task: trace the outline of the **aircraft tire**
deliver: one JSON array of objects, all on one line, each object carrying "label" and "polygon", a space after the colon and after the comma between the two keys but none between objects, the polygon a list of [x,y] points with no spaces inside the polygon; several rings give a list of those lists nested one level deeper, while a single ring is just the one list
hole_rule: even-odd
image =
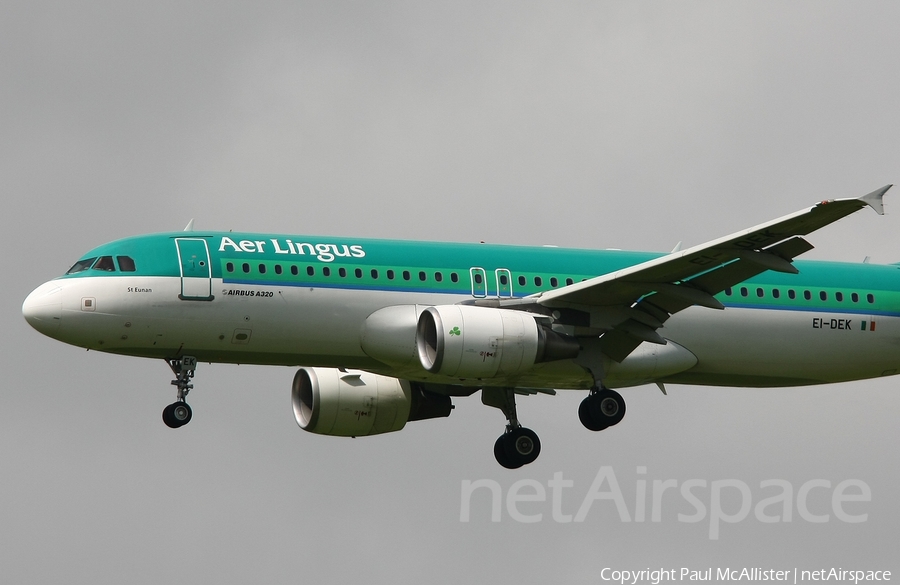
[{"label": "aircraft tire", "polygon": [[507,453],[506,445],[509,434],[505,433],[496,440],[494,447],[494,453],[496,461],[503,467],[509,469],[517,469],[523,465],[520,463],[516,463]]},{"label": "aircraft tire", "polygon": [[192,418],[192,409],[186,402],[180,401],[173,404],[173,408],[172,413],[174,418],[177,422],[179,427],[188,424]]},{"label": "aircraft tire", "polygon": [[589,397],[592,401],[590,408],[591,413],[597,421],[603,423],[607,426],[613,426],[619,423],[625,415],[625,401],[619,393],[609,389],[603,388],[593,396]]},{"label": "aircraft tire", "polygon": [[174,429],[179,427],[180,425],[174,416],[174,408],[175,404],[170,404],[163,409],[162,415],[162,419],[165,424],[169,427]]},{"label": "aircraft tire", "polygon": [[541,446],[540,440],[536,433],[529,428],[519,427],[506,434],[504,447],[506,451],[507,456],[519,466],[529,464],[535,461],[540,454]]},{"label": "aircraft tire", "polygon": [[169,428],[179,428],[192,420],[192,410],[188,404],[184,402],[175,402],[165,407],[162,414],[163,421]]},{"label": "aircraft tire", "polygon": [[595,417],[592,412],[593,397],[587,396],[580,404],[578,410],[578,416],[583,426],[589,430],[597,432],[606,429],[609,425],[602,422]]}]

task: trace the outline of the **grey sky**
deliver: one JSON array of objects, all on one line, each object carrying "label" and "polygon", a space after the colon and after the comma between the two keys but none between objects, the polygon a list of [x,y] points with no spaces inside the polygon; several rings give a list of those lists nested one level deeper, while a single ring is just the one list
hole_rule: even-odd
[{"label": "grey sky", "polygon": [[[896,30],[900,7],[890,2],[712,2],[454,3],[156,2],[142,8],[115,2],[6,2],[0,22],[0,178],[5,210],[0,219],[7,260],[0,428],[0,567],[9,582],[80,583],[413,582],[598,582],[600,568],[743,566],[898,570],[897,378],[785,391],[673,387],[665,398],[654,386],[625,390],[629,416],[614,430],[590,434],[577,421],[578,392],[520,400],[520,416],[544,441],[539,461],[514,473],[499,469],[490,451],[505,422],[499,412],[463,398],[449,419],[412,423],[399,434],[352,440],[313,436],[296,428],[288,402],[292,369],[201,364],[191,398],[195,420],[176,432],[163,426],[159,412],[175,397],[165,363],[81,351],[40,336],[21,319],[21,302],[33,287],[61,273],[89,248],[126,235],[180,229],[193,217],[198,228],[662,250],[698,243],[796,210],[823,198],[858,196],[900,178],[900,43]],[[550,503],[521,505],[524,512],[545,514],[541,523],[491,522],[486,496],[475,499],[470,523],[459,522],[461,480],[495,479],[506,489],[519,478],[547,483],[557,471],[575,482],[562,506],[574,515],[599,468],[612,465],[632,513],[637,466],[647,466],[646,480],[741,479],[759,500],[761,480],[863,480],[873,489],[866,523],[807,523],[764,524],[753,518],[723,526],[719,541],[708,540],[708,522],[682,523],[675,516],[692,511],[677,497],[663,507],[663,522],[622,523],[609,502],[598,502],[583,524],[554,523]],[[900,194],[888,194],[886,218],[864,211],[813,235],[811,258],[900,262]],[[829,491],[819,490],[809,500],[816,513],[830,512]]]}]

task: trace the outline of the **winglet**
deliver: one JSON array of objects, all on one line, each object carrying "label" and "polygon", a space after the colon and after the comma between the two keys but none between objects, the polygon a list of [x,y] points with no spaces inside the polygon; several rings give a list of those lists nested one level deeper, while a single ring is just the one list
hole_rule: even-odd
[{"label": "winglet", "polygon": [[893,185],[889,184],[860,198],[859,199],[870,206],[880,215],[884,215],[883,196]]},{"label": "winglet", "polygon": [[184,229],[183,231],[188,232],[193,232],[194,221],[193,217],[188,223]]}]

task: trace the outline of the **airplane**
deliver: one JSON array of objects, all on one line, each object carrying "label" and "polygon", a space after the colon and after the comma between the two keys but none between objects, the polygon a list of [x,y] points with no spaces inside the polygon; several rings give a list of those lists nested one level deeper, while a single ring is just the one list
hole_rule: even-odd
[{"label": "airplane", "polygon": [[896,374],[900,365],[900,266],[794,260],[813,247],[803,236],[868,206],[881,215],[887,186],[859,198],[833,199],[704,244],[666,254],[645,252],[194,231],[140,235],[108,243],[87,252],[64,274],[37,287],[23,302],[23,316],[37,332],[71,345],[110,353],[166,360],[175,377],[176,401],[163,409],[163,423],[177,429],[193,419],[186,400],[199,362],[298,366],[290,389],[295,419],[302,430],[325,435],[357,437],[400,431],[408,422],[450,416],[454,399],[480,393],[483,404],[500,409],[507,420],[505,432],[494,443],[494,457],[504,468],[515,469],[535,461],[542,447],[537,434],[519,423],[516,397],[573,388],[588,391],[577,412],[583,426],[597,432],[622,422],[627,405],[617,390],[647,384],[684,384],[751,387],[788,387],[858,380]]}]

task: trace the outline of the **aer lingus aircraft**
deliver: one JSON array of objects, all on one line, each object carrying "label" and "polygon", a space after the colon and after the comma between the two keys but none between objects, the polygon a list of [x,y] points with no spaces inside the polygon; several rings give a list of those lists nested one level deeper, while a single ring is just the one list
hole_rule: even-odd
[{"label": "aer lingus aircraft", "polygon": [[493,451],[502,466],[512,469],[534,461],[540,452],[539,437],[516,418],[516,395],[580,388],[589,392],[577,411],[583,425],[594,432],[619,424],[625,413],[625,401],[613,388],[669,383],[753,387],[796,386],[864,379],[896,374],[900,365],[900,266],[793,260],[813,247],[802,237],[868,205],[882,215],[885,187],[857,199],[830,200],[749,229],[671,254],[262,234],[187,231],[134,237],[105,244],[83,255],[67,273],[38,287],[24,300],[23,313],[30,326],[56,340],[93,350],[166,360],[174,373],[178,399],[163,410],[163,422],[175,429],[189,422],[193,414],[186,400],[198,362],[300,366],[291,385],[294,416],[301,429],[334,436],[362,436],[398,431],[409,421],[449,416],[452,397],[466,397],[480,390],[483,403],[501,409],[508,422]]}]

